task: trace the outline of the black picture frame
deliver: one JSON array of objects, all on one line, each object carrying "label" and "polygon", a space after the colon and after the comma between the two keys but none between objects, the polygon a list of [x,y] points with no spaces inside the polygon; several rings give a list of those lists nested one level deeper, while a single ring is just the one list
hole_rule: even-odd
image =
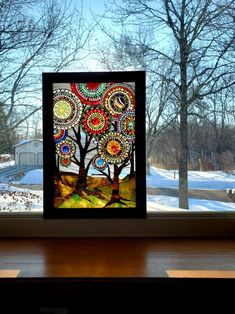
[{"label": "black picture frame", "polygon": [[[42,73],[43,99],[43,151],[44,173],[43,179],[44,185],[44,205],[43,211],[45,219],[86,218],[146,218],[146,181],[145,140],[145,71],[125,71],[121,72],[88,72]],[[134,106],[135,141],[131,143],[133,149],[132,154],[135,165],[135,202],[124,200],[121,206],[127,207],[111,207],[118,205],[113,203],[107,207],[98,208],[92,205],[90,207],[74,206],[72,201],[75,197],[72,191],[67,197],[70,201],[64,201],[62,197],[56,197],[59,189],[57,184],[65,181],[60,181],[62,174],[66,177],[67,173],[60,170],[68,160],[59,154],[58,149],[58,142],[55,146],[55,131],[57,135],[63,132],[59,129],[54,130],[55,124],[62,121],[55,118],[57,113],[58,102],[62,102],[65,96],[60,94],[67,93],[67,86],[71,87],[71,93],[75,94],[71,86],[74,88],[98,83],[107,85],[104,94],[110,86],[123,85],[134,92],[135,108]],[[107,144],[104,140],[100,141],[100,137],[95,138],[97,145],[107,148],[111,141],[108,136]],[[86,118],[85,110],[89,107],[97,108],[101,106],[90,106],[81,102],[83,107],[83,111],[81,115]],[[64,150],[71,150],[71,146],[67,147],[69,142],[63,142],[60,146]],[[68,161],[75,163],[76,152]],[[119,137],[122,149],[124,146],[124,139]],[[57,205],[57,202],[63,200],[61,205]],[[77,142],[75,146],[77,151],[79,147]],[[72,129],[75,130],[76,125],[72,125]],[[130,149],[129,143],[125,146]],[[90,123],[90,120],[82,120]],[[92,163],[96,159],[92,157]],[[88,118],[90,119],[91,114],[89,113]],[[71,180],[75,179],[70,175]],[[68,206],[64,204],[73,204]],[[86,139],[90,137],[86,135]],[[62,162],[62,166],[58,164]]]}]

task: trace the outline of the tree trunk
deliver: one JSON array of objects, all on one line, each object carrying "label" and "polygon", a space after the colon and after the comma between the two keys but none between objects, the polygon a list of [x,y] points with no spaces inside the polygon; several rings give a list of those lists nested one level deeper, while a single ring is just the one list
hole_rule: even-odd
[{"label": "tree trunk", "polygon": [[151,175],[150,170],[150,160],[151,148],[150,148],[151,146],[150,145],[152,144],[146,143],[146,175]]},{"label": "tree trunk", "polygon": [[217,161],[216,159],[217,165],[217,169],[219,170],[223,170],[222,156],[222,152],[221,145],[219,144],[217,144],[216,151]]},{"label": "tree trunk", "polygon": [[150,163],[148,159],[146,159],[146,175],[151,175],[150,170]]},{"label": "tree trunk", "polygon": [[181,102],[180,103],[180,146],[179,150],[180,154],[179,159],[179,207],[185,209],[189,209],[188,202],[188,144],[187,146],[188,138],[188,110],[187,87],[187,45],[184,38],[182,38],[181,48],[181,52],[180,73],[181,79],[180,98]]},{"label": "tree trunk", "polygon": [[187,104],[186,106],[182,104],[182,107],[180,111],[180,146],[179,167],[179,207],[184,209],[188,209],[188,157],[187,136]]},{"label": "tree trunk", "polygon": [[86,170],[84,165],[82,164],[79,168],[78,178],[76,186],[76,192],[80,192],[80,191],[85,189],[86,187]]},{"label": "tree trunk", "polygon": [[110,201],[105,205],[108,206],[114,203],[120,202],[119,187],[119,169],[117,165],[115,163],[114,165],[114,169],[113,186],[112,195]]},{"label": "tree trunk", "polygon": [[61,177],[59,169],[59,157],[57,154],[54,166],[54,173],[55,177],[59,180],[61,180]]},{"label": "tree trunk", "polygon": [[130,170],[129,179],[133,178],[135,175],[134,160],[134,152],[133,149],[130,157]]}]

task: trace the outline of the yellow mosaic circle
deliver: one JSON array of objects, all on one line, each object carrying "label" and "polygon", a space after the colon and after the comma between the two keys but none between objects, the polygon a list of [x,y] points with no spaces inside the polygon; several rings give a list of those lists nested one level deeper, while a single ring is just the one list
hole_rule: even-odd
[{"label": "yellow mosaic circle", "polygon": [[69,103],[63,100],[60,100],[54,104],[54,115],[59,118],[61,119],[65,119],[69,117],[72,111],[71,106]]}]

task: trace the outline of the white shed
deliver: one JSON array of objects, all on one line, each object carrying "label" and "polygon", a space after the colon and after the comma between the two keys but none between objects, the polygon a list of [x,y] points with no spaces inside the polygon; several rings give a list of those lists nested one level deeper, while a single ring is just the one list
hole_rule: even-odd
[{"label": "white shed", "polygon": [[15,163],[16,165],[25,166],[42,166],[43,164],[43,141],[40,139],[37,139],[33,140],[23,140],[18,143],[14,145],[15,151]]}]

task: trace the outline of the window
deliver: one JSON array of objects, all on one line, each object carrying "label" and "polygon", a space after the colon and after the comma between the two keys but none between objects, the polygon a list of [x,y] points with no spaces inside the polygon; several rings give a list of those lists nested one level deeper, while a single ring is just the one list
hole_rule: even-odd
[{"label": "window", "polygon": [[[72,6],[66,7],[65,2],[58,0],[61,10],[50,7],[49,1],[42,1],[38,8],[23,1],[12,1],[10,7],[2,7],[0,23],[1,30],[8,24],[10,28],[2,33],[4,45],[1,66],[0,122],[1,126],[0,147],[0,216],[10,213],[41,214],[43,203],[41,132],[41,72],[76,71],[145,70],[147,74],[146,146],[148,167],[147,186],[148,215],[159,219],[148,219],[144,222],[133,223],[134,229],[141,223],[141,232],[148,234],[173,234],[181,231],[187,234],[207,234],[208,224],[214,225],[211,234],[221,233],[230,234],[234,227],[235,150],[234,141],[234,85],[232,79],[234,64],[234,24],[231,4],[207,9],[202,2],[197,7],[189,0],[185,8],[180,1],[169,1],[169,6],[165,7],[156,2],[124,1],[109,1],[109,9],[105,11],[102,0],[96,3],[90,1],[93,12],[104,16],[98,27],[87,23],[84,18],[93,21],[88,9],[89,1],[85,3],[83,15],[76,12]],[[94,227],[93,222],[84,222],[80,229],[84,233],[87,226]],[[124,233],[133,230],[128,222],[124,222]],[[118,227],[112,224],[110,228],[106,226],[107,234]],[[209,30],[205,19],[213,20]],[[181,25],[185,25],[185,32],[179,32]],[[45,12],[50,12],[47,18],[41,18]],[[57,231],[64,230],[60,223]],[[188,35],[183,42],[182,34]],[[173,23],[166,21],[170,16]],[[12,33],[19,36],[7,36]],[[188,15],[193,12],[193,19]],[[161,224],[163,218],[166,225]],[[201,29],[200,34],[195,31]]]}]

